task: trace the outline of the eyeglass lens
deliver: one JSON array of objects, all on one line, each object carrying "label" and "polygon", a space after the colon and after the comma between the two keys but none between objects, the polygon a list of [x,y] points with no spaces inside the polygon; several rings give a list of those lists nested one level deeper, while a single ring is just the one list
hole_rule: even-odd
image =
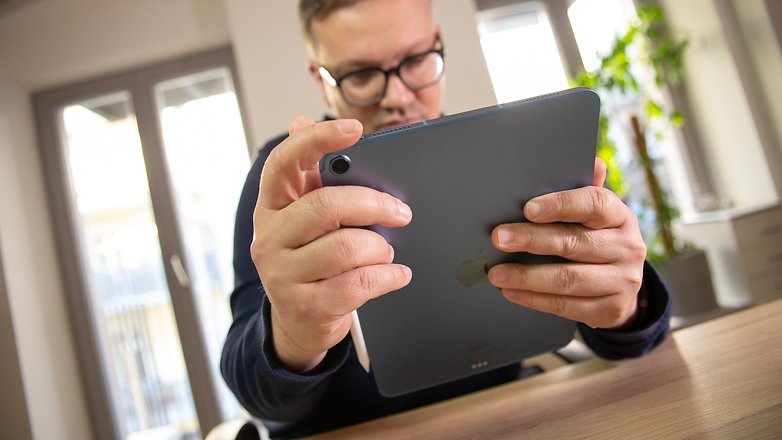
[{"label": "eyeglass lens", "polygon": [[[346,75],[342,80],[340,86],[346,100],[357,105],[366,105],[380,100],[385,91],[388,76],[381,69],[369,69]],[[442,56],[436,52],[429,52],[405,60],[398,66],[398,75],[402,82],[413,91],[420,89],[437,81],[442,73],[444,64]]]}]

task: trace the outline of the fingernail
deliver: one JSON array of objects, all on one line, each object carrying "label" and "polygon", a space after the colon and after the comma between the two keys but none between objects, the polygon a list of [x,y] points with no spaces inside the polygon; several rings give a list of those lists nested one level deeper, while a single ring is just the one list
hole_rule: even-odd
[{"label": "fingernail", "polygon": [[526,204],[524,211],[527,218],[532,218],[537,216],[541,213],[542,209],[541,205],[537,202],[531,201]]},{"label": "fingernail", "polygon": [[405,274],[408,278],[412,278],[412,269],[407,266],[402,265],[402,269]]},{"label": "fingernail", "polygon": [[357,120],[339,120],[337,124],[338,129],[345,134],[351,134],[359,129]]},{"label": "fingernail", "polygon": [[503,245],[507,244],[511,241],[513,237],[513,233],[509,230],[507,228],[501,227],[498,230],[498,238],[499,242]]},{"label": "fingernail", "polygon": [[508,278],[508,274],[507,269],[506,269],[502,267],[496,267],[491,270],[492,275],[492,279],[496,282],[503,282],[507,280]]},{"label": "fingernail", "polygon": [[398,201],[398,206],[399,212],[404,219],[409,221],[412,217],[412,211],[410,207],[404,203],[400,201]]}]

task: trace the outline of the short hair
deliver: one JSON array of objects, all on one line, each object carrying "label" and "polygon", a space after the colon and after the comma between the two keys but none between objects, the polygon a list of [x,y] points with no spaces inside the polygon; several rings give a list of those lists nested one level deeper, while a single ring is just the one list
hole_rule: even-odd
[{"label": "short hair", "polygon": [[[312,26],[315,21],[325,18],[329,14],[337,9],[344,7],[351,6],[362,0],[299,0],[299,9],[298,7],[300,25],[302,34],[308,46],[314,46],[315,41],[312,31]],[[427,0],[431,8],[432,0]]]}]

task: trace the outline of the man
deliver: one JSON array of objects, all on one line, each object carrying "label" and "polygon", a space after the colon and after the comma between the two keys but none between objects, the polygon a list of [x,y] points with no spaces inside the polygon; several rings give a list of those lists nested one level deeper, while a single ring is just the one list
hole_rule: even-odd
[{"label": "man", "polygon": [[[291,122],[288,137],[273,140],[261,151],[248,176],[237,213],[235,251],[236,286],[231,301],[234,318],[223,352],[222,369],[226,382],[250,413],[262,419],[273,435],[298,436],[382,416],[519,378],[520,365],[505,367],[448,384],[394,398],[380,397],[371,373],[363,372],[349,338],[350,313],[367,301],[407,285],[412,276],[409,268],[393,263],[393,250],[381,236],[362,228],[340,229],[340,225],[404,227],[411,219],[410,208],[391,196],[367,188],[345,187],[321,188],[317,164],[324,153],[345,149],[365,133],[440,116],[444,81],[442,69],[418,69],[424,63],[442,63],[443,46],[427,0],[300,0],[300,19],[311,58],[309,70],[321,88],[324,99],[338,119],[317,123],[302,117]],[[670,310],[667,292],[654,271],[645,263],[645,249],[635,216],[614,194],[602,187],[606,166],[596,160],[594,186],[541,196],[527,203],[523,212],[532,223],[499,225],[492,233],[492,241],[499,250],[561,255],[574,262],[537,266],[497,265],[488,276],[510,302],[576,320],[584,338],[597,354],[613,358],[641,355],[661,342],[667,333]],[[415,74],[422,71],[434,72],[428,76]]]}]

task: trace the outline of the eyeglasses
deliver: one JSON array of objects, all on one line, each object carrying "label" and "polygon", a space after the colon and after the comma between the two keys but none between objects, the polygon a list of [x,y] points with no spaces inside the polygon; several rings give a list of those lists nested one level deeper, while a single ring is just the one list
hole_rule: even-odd
[{"label": "eyeglasses", "polygon": [[444,71],[444,48],[438,36],[435,42],[435,48],[423,53],[413,55],[404,59],[395,67],[388,69],[374,68],[367,68],[347,73],[336,79],[323,65],[319,69],[319,74],[330,86],[338,88],[342,96],[348,104],[357,107],[365,107],[379,103],[385,95],[390,73],[396,74],[405,86],[412,91],[417,91],[438,82]]}]

